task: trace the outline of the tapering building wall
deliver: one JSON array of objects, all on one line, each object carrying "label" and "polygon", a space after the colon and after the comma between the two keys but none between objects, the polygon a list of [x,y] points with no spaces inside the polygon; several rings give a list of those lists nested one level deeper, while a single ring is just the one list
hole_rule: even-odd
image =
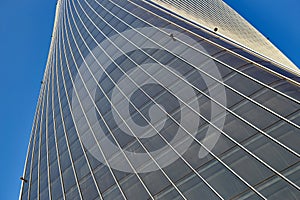
[{"label": "tapering building wall", "polygon": [[285,69],[293,69],[297,71],[298,69],[287,57],[274,46],[271,42],[252,26],[236,12],[221,0],[208,0],[204,1],[194,0],[183,0],[179,1],[173,0],[153,0],[153,1],[166,8],[177,13],[182,16],[210,30],[218,29],[218,34],[223,37],[242,46],[251,50],[258,55],[265,56],[282,65],[287,67]]},{"label": "tapering building wall", "polygon": [[[31,199],[85,199],[89,200],[100,199],[250,199],[297,199],[300,195],[300,100],[299,71],[274,60],[268,59],[268,55],[261,56],[262,52],[254,53],[255,49],[250,49],[211,30],[175,11],[180,8],[179,1],[109,0],[59,0],[57,6],[57,11],[51,46],[35,117],[26,160],[20,197],[22,200]],[[209,6],[205,1],[184,1],[190,7],[199,2],[203,6]]]}]

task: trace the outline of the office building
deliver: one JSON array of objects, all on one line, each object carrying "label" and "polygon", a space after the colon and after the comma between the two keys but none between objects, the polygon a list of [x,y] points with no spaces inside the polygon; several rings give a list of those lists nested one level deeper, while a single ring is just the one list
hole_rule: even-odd
[{"label": "office building", "polygon": [[277,199],[290,200],[300,198],[300,104],[299,69],[268,40],[232,9],[221,0],[58,0],[52,40],[35,116],[26,159],[20,196],[21,200],[48,199],[84,199],[88,200],[147,199]]}]

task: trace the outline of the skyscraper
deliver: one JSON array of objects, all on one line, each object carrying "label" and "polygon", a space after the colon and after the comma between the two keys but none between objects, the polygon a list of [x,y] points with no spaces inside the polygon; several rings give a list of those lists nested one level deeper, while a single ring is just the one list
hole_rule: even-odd
[{"label": "skyscraper", "polygon": [[20,198],[24,199],[106,199],[297,199],[300,195],[300,93],[298,68],[261,34],[221,0],[129,0],[58,0],[51,45],[30,139],[22,182]]}]

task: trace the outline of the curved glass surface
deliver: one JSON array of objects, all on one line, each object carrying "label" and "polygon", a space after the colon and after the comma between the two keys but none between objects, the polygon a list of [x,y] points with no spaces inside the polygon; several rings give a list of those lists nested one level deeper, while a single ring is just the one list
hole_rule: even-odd
[{"label": "curved glass surface", "polygon": [[52,42],[31,136],[23,177],[28,182],[23,182],[20,197],[25,199],[139,199],[218,199],[297,199],[300,195],[299,187],[300,181],[300,144],[300,96],[299,77],[279,70],[277,66],[264,61],[260,58],[245,56],[242,49],[239,54],[228,50],[234,48],[229,44],[220,45],[215,43],[216,37],[169,15],[163,10],[153,6],[146,1],[102,0],[63,0],[58,2],[57,18]]}]

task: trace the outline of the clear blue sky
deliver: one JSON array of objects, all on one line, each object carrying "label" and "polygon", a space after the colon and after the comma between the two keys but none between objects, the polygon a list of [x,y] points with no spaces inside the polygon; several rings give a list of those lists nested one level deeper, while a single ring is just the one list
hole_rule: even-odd
[{"label": "clear blue sky", "polygon": [[[1,110],[0,120],[1,130],[0,151],[1,155],[0,172],[0,200],[18,199],[20,184],[19,178],[22,174],[32,122],[40,87],[40,82],[42,78],[46,62],[52,31],[56,0],[0,0],[0,40],[1,76],[0,80],[1,94],[0,102]],[[230,5],[266,36],[298,66],[300,66],[300,4],[299,0],[278,1],[270,0],[224,0]]]}]

